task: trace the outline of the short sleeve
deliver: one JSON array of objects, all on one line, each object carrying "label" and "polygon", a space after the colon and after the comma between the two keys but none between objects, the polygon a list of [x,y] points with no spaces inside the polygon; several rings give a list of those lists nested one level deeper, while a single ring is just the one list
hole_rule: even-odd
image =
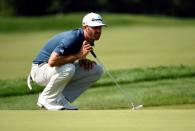
[{"label": "short sleeve", "polygon": [[82,34],[77,31],[79,30],[76,30],[72,32],[71,31],[69,35],[64,36],[64,38],[59,41],[59,45],[58,43],[56,47],[54,50],[54,52],[55,52],[62,56],[65,56],[78,53],[79,52],[83,42],[83,37],[82,37],[78,34]]}]

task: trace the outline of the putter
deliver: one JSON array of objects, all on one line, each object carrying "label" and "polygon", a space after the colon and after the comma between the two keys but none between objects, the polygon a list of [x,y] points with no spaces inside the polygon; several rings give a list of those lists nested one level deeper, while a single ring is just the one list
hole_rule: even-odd
[{"label": "putter", "polygon": [[[137,110],[143,107],[143,105],[141,105],[135,106],[135,105],[130,97],[122,88],[114,78],[111,74],[105,67],[102,63],[97,57],[97,56],[93,50],[93,48],[91,52],[90,52],[92,55],[96,60],[99,64],[101,64],[107,74],[114,83],[116,86],[120,91],[123,95],[128,104],[129,108],[133,110]],[[92,41],[91,46],[94,46],[94,44]]]}]

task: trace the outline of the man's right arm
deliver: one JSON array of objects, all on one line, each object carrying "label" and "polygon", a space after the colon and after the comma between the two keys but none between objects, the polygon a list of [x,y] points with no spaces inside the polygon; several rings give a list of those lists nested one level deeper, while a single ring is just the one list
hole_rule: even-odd
[{"label": "man's right arm", "polygon": [[52,67],[56,66],[60,66],[68,63],[72,63],[77,60],[81,59],[86,58],[86,56],[92,49],[91,45],[87,42],[85,40],[80,50],[77,54],[73,54],[66,56],[62,56],[60,55],[56,52],[52,52],[52,53],[48,61],[48,64]]},{"label": "man's right arm", "polygon": [[76,54],[74,55],[64,56],[60,56],[58,53],[54,52],[53,52],[50,57],[48,63],[51,67],[57,66],[61,66],[61,65],[69,63],[73,63],[75,60],[80,59],[80,56]]}]

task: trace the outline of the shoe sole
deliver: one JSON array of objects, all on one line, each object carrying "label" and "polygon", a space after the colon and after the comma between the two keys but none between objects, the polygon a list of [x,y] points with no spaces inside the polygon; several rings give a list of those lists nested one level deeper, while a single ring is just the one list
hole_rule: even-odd
[{"label": "shoe sole", "polygon": [[65,108],[60,110],[71,110],[69,111],[74,110],[79,110],[77,109],[69,109]]},{"label": "shoe sole", "polygon": [[44,105],[40,104],[42,103],[37,103],[37,107],[38,106],[41,108],[45,108]]},{"label": "shoe sole", "polygon": [[[48,110],[43,104],[39,103],[37,103],[37,106],[41,108],[43,108],[47,110]],[[63,109],[58,109],[61,110],[69,110],[71,109],[61,108]],[[58,110],[57,108],[56,111]],[[79,109],[74,109],[77,110]]]}]

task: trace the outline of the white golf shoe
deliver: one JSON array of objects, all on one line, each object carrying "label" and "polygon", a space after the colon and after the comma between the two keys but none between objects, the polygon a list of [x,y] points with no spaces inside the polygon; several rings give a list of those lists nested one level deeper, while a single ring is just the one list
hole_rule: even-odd
[{"label": "white golf shoe", "polygon": [[39,96],[37,104],[39,107],[44,108],[48,110],[64,110],[64,106],[59,104],[56,102],[51,102],[48,100],[44,98],[40,95]]},{"label": "white golf shoe", "polygon": [[40,95],[39,96],[37,104],[39,107],[44,108],[48,110],[55,110],[53,111],[58,110],[78,110],[78,107],[77,106],[69,105],[67,100],[65,99],[61,100],[63,99],[59,99],[55,102],[48,102],[50,101],[46,99]]}]

